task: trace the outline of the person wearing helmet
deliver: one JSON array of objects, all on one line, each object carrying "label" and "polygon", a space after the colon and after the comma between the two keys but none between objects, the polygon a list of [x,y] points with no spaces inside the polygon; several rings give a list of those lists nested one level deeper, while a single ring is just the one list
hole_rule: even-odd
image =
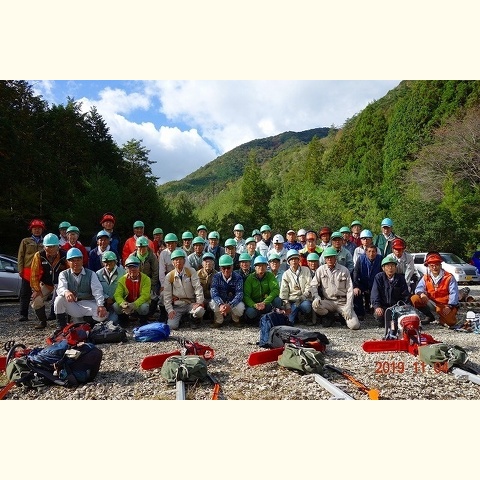
[{"label": "person wearing helmet", "polygon": [[275,277],[279,285],[280,285],[282,276],[285,270],[281,268],[281,264],[280,257],[276,252],[272,250],[268,255],[267,260],[268,258],[268,268],[267,270],[271,272]]},{"label": "person wearing helmet", "polygon": [[428,273],[424,274],[420,279],[411,298],[412,305],[426,315],[426,319],[422,320],[422,324],[430,323],[435,320],[434,313],[436,312],[439,316],[439,323],[442,325],[452,326],[456,324],[457,320],[456,316],[459,308],[459,293],[458,284],[454,276],[442,268],[443,259],[437,251],[432,251],[426,254],[424,265],[428,267]]},{"label": "person wearing helmet", "polygon": [[[297,233],[297,241],[302,245],[302,249],[306,247],[306,236],[307,232],[306,230],[302,228],[303,229],[299,229]],[[316,236],[316,233],[315,234]]]},{"label": "person wearing helmet", "polygon": [[253,262],[256,257],[260,255],[256,248],[257,243],[254,237],[248,237],[246,240],[246,253],[250,254],[252,265],[252,272],[253,270]]},{"label": "person wearing helmet", "polygon": [[285,242],[284,237],[280,234],[276,234],[273,238],[273,248],[268,252],[267,259],[268,255],[274,252],[279,256],[280,264],[280,271],[284,272],[288,268],[287,257],[287,250],[285,247]]},{"label": "person wearing helmet", "polygon": [[234,238],[236,242],[236,252],[239,255],[245,251],[246,249],[245,243],[245,239],[243,238],[244,232],[244,228],[242,224],[236,224],[233,230],[234,234]]},{"label": "person wearing helmet", "polygon": [[219,268],[219,257],[226,253],[224,247],[219,245],[220,240],[220,236],[219,232],[215,231],[211,231],[208,235],[208,244],[205,250],[205,253],[213,253],[215,260],[215,268],[218,272]]},{"label": "person wearing helmet", "polygon": [[310,253],[315,253],[320,257],[322,253],[323,249],[316,244],[317,240],[317,235],[315,231],[309,230],[306,234],[306,246],[299,251],[300,255],[300,262],[301,266],[308,266],[307,262],[307,258]]},{"label": "person wearing helmet", "polygon": [[197,271],[202,268],[203,257],[205,246],[205,242],[203,238],[198,236],[193,239],[192,243],[193,251],[188,257],[188,261],[192,268]]},{"label": "person wearing helmet", "polygon": [[251,237],[253,237],[254,238],[256,243],[259,243],[257,242],[261,241],[262,237],[260,230],[256,229],[255,228],[252,232]]},{"label": "person wearing helmet", "polygon": [[58,228],[59,230],[59,236],[58,234],[59,241],[59,245],[60,247],[64,245],[68,241],[67,239],[66,232],[67,228],[71,226],[70,222],[66,221],[61,221]]},{"label": "person wearing helmet", "polygon": [[102,254],[102,261],[103,267],[96,271],[96,274],[102,286],[105,300],[104,304],[107,311],[107,316],[108,320],[112,321],[115,325],[119,324],[119,317],[113,306],[115,302],[114,295],[120,278],[126,274],[125,269],[117,264],[118,260],[118,255],[109,249]]},{"label": "person wearing helmet", "polygon": [[245,309],[245,305],[243,302],[243,280],[242,276],[233,270],[234,264],[231,255],[226,254],[221,256],[219,260],[220,272],[216,273],[213,277],[210,293],[211,295],[210,307],[214,314],[213,328],[217,328],[221,326],[226,318],[230,316],[234,326],[240,326],[240,321]]},{"label": "person wearing helmet", "polygon": [[210,307],[211,295],[211,288],[213,280],[213,276],[218,272],[215,268],[215,258],[212,253],[207,252],[202,255],[202,266],[197,272],[203,291],[204,297],[204,306],[206,311],[204,316],[205,320],[209,319],[213,320],[213,312]]},{"label": "person wearing helmet", "polygon": [[170,271],[165,278],[164,298],[164,302],[168,318],[167,322],[171,330],[179,329],[182,316],[188,315],[192,321],[192,328],[196,328],[200,324],[205,312],[203,289],[196,271],[190,267],[185,267],[186,256],[184,251],[180,248],[171,253],[171,259],[174,266],[174,270]]},{"label": "person wearing helmet", "polygon": [[114,301],[113,308],[118,316],[118,321],[120,325],[127,325],[129,316],[133,315],[137,316],[140,326],[148,324],[148,314],[150,309],[151,291],[151,281],[149,277],[140,271],[141,261],[135,254],[130,254],[125,261],[125,265],[126,273],[118,279],[117,286],[114,293]]},{"label": "person wearing helmet", "polygon": [[147,238],[149,248],[153,251],[155,251],[155,247],[152,241],[146,236],[144,232],[145,226],[143,221],[138,220],[133,223],[133,236],[129,237],[126,241],[123,247],[122,252],[122,264],[125,265],[125,261],[128,256],[136,251],[136,242],[139,237],[144,236]]},{"label": "person wearing helmet", "polygon": [[208,231],[206,226],[202,224],[197,227],[197,236],[199,236],[203,238],[206,246],[208,243],[207,237]]},{"label": "person wearing helmet", "polygon": [[[160,295],[160,302],[162,305],[162,295],[165,278],[168,273],[174,269],[171,257],[172,252],[178,248],[178,238],[176,234],[172,233],[168,233],[165,237],[166,248],[160,252],[159,259],[159,269]],[[190,268],[190,264],[187,257],[186,262],[186,266]]]},{"label": "person wearing helmet", "polygon": [[[360,255],[365,254],[366,249],[369,245],[373,245],[373,235],[371,231],[367,229],[363,229],[360,235],[361,246],[357,247],[356,248],[353,255],[353,261],[355,265]],[[383,256],[380,249],[377,246],[377,251],[379,255],[383,258]]]},{"label": "person wearing helmet", "polygon": [[418,280],[415,267],[413,255],[407,252],[406,251],[406,242],[402,238],[398,237],[392,241],[392,254],[397,260],[397,265],[396,272],[404,275],[406,281],[411,293],[414,293],[415,286]]},{"label": "person wearing helmet", "polygon": [[[311,317],[312,311],[311,293],[310,288],[311,276],[309,268],[300,265],[300,255],[296,249],[290,249],[287,254],[289,268],[283,274],[280,286],[280,299],[284,302],[286,313],[289,317],[289,321],[293,326],[298,318],[298,314]],[[313,325],[316,321],[316,316],[307,323]]]},{"label": "person wearing helmet", "polygon": [[238,270],[239,266],[239,255],[236,250],[237,244],[235,239],[234,238],[230,238],[225,241],[224,247],[226,256],[227,255],[228,255],[232,258],[233,262],[233,268]]},{"label": "person wearing helmet", "polygon": [[45,230],[45,225],[43,221],[39,219],[33,219],[30,223],[28,229],[31,234],[30,236],[22,239],[19,246],[17,258],[18,264],[17,266],[19,274],[21,278],[20,301],[19,316],[20,314],[19,322],[28,321],[29,305],[32,292],[30,284],[31,264],[35,254],[43,249],[43,233]]},{"label": "person wearing helmet", "polygon": [[311,277],[312,277],[316,274],[315,273],[319,266],[319,261],[320,257],[316,252],[312,252],[307,255],[306,259],[307,267],[309,268]]},{"label": "person wearing helmet", "polygon": [[194,252],[193,251],[193,249],[192,242],[194,237],[193,236],[192,232],[188,231],[185,231],[182,235],[182,247],[181,247],[185,252],[187,257],[190,253]]},{"label": "person wearing helmet", "polygon": [[89,258],[87,250],[79,240],[80,231],[78,227],[72,225],[67,228],[67,242],[61,247],[64,251],[68,252],[69,249],[73,248],[77,248],[82,252],[83,260],[83,265],[86,269],[88,266],[88,262]]},{"label": "person wearing helmet", "polygon": [[60,272],[58,279],[57,295],[54,302],[54,309],[57,319],[57,329],[61,330],[67,325],[67,315],[70,315],[73,323],[81,321],[86,321],[92,325],[96,321],[104,321],[107,317],[107,311],[104,305],[105,299],[102,286],[96,274],[91,270],[83,267],[83,254],[78,248],[72,247],[67,251],[66,258],[68,262],[69,268]]},{"label": "person wearing helmet", "polygon": [[164,241],[164,234],[162,229],[158,227],[153,230],[153,236],[154,252],[158,259],[158,257],[160,252],[166,248],[166,245]]},{"label": "person wearing helmet", "polygon": [[342,226],[339,230],[339,231],[342,236],[343,242],[343,246],[351,253],[352,257],[352,261],[353,261],[353,257],[354,251],[357,246],[352,240],[351,242],[351,232],[348,226]]},{"label": "person wearing helmet", "polygon": [[256,250],[258,251],[260,255],[267,257],[269,251],[273,249],[272,235],[270,226],[263,224],[260,229],[261,236],[261,240],[257,242]]},{"label": "person wearing helmet", "polygon": [[322,250],[330,246],[331,246],[330,240],[332,233],[331,227],[325,226],[320,229],[318,233],[318,238],[319,236],[320,240],[319,246]]},{"label": "person wearing helmet", "polygon": [[371,301],[374,311],[374,316],[377,321],[378,328],[389,326],[392,319],[392,310],[389,308],[400,302],[406,304],[410,304],[410,293],[404,276],[396,272],[398,260],[392,255],[388,255],[382,259],[381,264],[382,271],[375,275],[371,291]]},{"label": "person wearing helmet", "polygon": [[96,272],[98,270],[103,267],[103,263],[102,259],[103,255],[106,251],[110,251],[114,252],[118,260],[119,255],[117,251],[112,248],[110,242],[110,234],[105,230],[101,230],[96,234],[97,242],[97,246],[88,253],[89,260],[88,263],[88,268]]},{"label": "person wearing helmet", "polygon": [[[344,242],[341,233],[336,231],[331,234],[330,241],[331,245],[337,252],[336,262],[341,265],[345,266],[349,271],[352,276],[354,267],[353,259],[351,254],[343,245]],[[320,265],[325,264],[325,259],[323,253],[320,257]]]},{"label": "person wearing helmet", "polygon": [[253,265],[252,258],[247,252],[243,252],[239,257],[239,268],[235,271],[241,275],[244,282],[245,282],[246,278],[249,274],[253,272]]},{"label": "person wearing helmet", "polygon": [[245,315],[245,320],[252,324],[258,324],[261,315],[271,312],[275,308],[280,308],[282,303],[279,297],[280,290],[279,285],[275,277],[271,272],[267,271],[268,261],[266,257],[260,255],[254,259],[254,272],[248,276],[244,284],[244,302],[246,306]]},{"label": "person wearing helmet", "polygon": [[320,316],[326,317],[323,321],[323,326],[330,326],[335,320],[334,314],[340,314],[345,321],[349,329],[356,330],[360,328],[360,323],[353,307],[353,285],[349,270],[344,266],[337,263],[337,250],[333,247],[327,247],[323,253],[325,260],[325,265],[320,265],[311,281],[312,307],[315,312]]},{"label": "person wearing helmet", "polygon": [[303,245],[298,241],[297,240],[297,236],[296,232],[292,229],[291,229],[286,232],[287,241],[283,245],[286,250],[294,249],[298,251],[300,251],[303,247]]},{"label": "person wearing helmet", "polygon": [[395,238],[398,238],[396,234],[393,231],[393,221],[389,218],[384,218],[381,223],[381,233],[375,236],[373,242],[380,250],[383,258],[392,253],[392,243]]},{"label": "person wearing helmet", "polygon": [[351,234],[350,239],[350,241],[356,245],[356,247],[362,246],[361,241],[360,234],[362,230],[362,223],[358,220],[354,220],[350,225]]},{"label": "person wearing helmet", "polygon": [[46,311],[46,303],[51,294],[53,296],[51,305],[52,309],[57,286],[59,273],[68,268],[68,264],[66,260],[66,251],[59,249],[59,239],[54,233],[47,233],[43,240],[43,249],[35,253],[31,265],[30,285],[32,293],[31,298],[31,305],[35,312],[35,314],[40,323],[33,328],[38,329],[46,328],[48,319],[55,319],[54,313],[47,318]]},{"label": "person wearing helmet", "polygon": [[[109,234],[109,244],[112,250],[117,253],[117,257],[118,263],[120,260],[118,253],[120,252],[121,240],[119,235],[114,229],[116,219],[114,214],[110,212],[107,212],[102,215],[99,222],[103,230]],[[97,238],[95,234],[91,239],[90,250],[97,248]]]},{"label": "person wearing helmet", "polygon": [[366,313],[372,313],[371,300],[371,291],[375,276],[382,271],[381,265],[382,257],[378,252],[377,246],[371,244],[365,248],[365,254],[361,254],[356,262],[353,274],[354,300],[354,309],[360,321],[364,320]]}]

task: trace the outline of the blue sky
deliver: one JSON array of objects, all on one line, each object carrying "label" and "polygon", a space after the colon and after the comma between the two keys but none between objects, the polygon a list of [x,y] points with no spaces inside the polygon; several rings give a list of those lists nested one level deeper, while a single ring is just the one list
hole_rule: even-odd
[{"label": "blue sky", "polygon": [[35,91],[51,104],[65,104],[68,96],[82,103],[82,110],[88,111],[94,105],[107,124],[114,140],[120,145],[133,138],[139,140],[150,152],[150,160],[157,161],[152,166],[153,173],[160,178],[159,183],[180,179],[235,147],[252,140],[278,134],[287,131],[301,131],[319,127],[342,126],[345,121],[398,85],[399,80],[304,80],[268,80],[248,81],[220,80],[216,81],[172,80],[165,81],[85,80],[29,80]]}]

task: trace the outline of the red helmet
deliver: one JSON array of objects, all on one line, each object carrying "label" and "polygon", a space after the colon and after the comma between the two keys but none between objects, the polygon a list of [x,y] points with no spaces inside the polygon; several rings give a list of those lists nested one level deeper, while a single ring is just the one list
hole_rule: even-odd
[{"label": "red helmet", "polygon": [[400,238],[395,238],[392,243],[392,248],[397,249],[404,249],[406,248],[406,244],[404,240]]},{"label": "red helmet", "polygon": [[31,229],[36,227],[40,227],[45,230],[46,227],[44,222],[42,220],[38,219],[34,219],[30,222],[28,230],[29,229],[30,231]]},{"label": "red helmet", "polygon": [[114,214],[110,212],[105,212],[107,213],[104,213],[100,221],[100,224],[104,224],[102,223],[106,221],[113,221],[111,222],[115,223],[115,216]]},{"label": "red helmet", "polygon": [[319,232],[319,236],[321,236],[325,234],[327,234],[331,235],[332,233],[332,231],[330,227],[326,226],[324,228],[323,226]]},{"label": "red helmet", "polygon": [[440,265],[443,261],[443,260],[439,253],[435,252],[431,252],[426,255],[426,256],[424,264],[426,266],[429,264],[434,264],[439,263]]}]

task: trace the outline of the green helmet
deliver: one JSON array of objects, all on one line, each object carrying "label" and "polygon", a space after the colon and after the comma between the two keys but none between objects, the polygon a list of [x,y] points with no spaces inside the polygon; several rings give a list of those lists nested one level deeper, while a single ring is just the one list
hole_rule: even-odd
[{"label": "green helmet", "polygon": [[202,224],[197,227],[197,232],[201,230],[205,230],[206,231],[208,230],[206,226]]},{"label": "green helmet", "polygon": [[59,244],[59,239],[56,234],[51,233],[47,233],[49,234],[46,234],[43,240],[43,245],[46,246],[58,246]]},{"label": "green helmet", "polygon": [[125,265],[126,267],[134,265],[140,265],[140,260],[137,256],[133,255],[129,255],[126,260],[125,263]]},{"label": "green helmet", "polygon": [[330,240],[337,239],[335,238],[342,239],[343,239],[341,232],[337,231],[334,231],[331,235]]},{"label": "green helmet", "polygon": [[287,261],[288,263],[291,258],[299,258],[299,252],[295,249],[289,249],[287,253]]},{"label": "green helmet", "polygon": [[252,237],[248,237],[245,241],[245,245],[246,245],[253,242],[254,243],[256,244],[256,240]]},{"label": "green helmet", "polygon": [[220,236],[218,232],[216,231],[211,231],[208,235],[208,239],[215,239],[219,240],[220,238]]},{"label": "green helmet", "polygon": [[237,224],[235,225],[233,230],[236,231],[236,230],[239,231],[244,231],[244,229],[243,225],[239,224]]},{"label": "green helmet", "polygon": [[388,255],[382,260],[381,264],[382,268],[385,264],[392,263],[396,265],[398,264],[398,262],[394,255]]},{"label": "green helmet", "polygon": [[135,221],[133,225],[133,228],[143,228],[145,227],[144,222],[140,221]]},{"label": "green helmet", "polygon": [[73,258],[83,258],[83,255],[81,251],[77,248],[73,247],[74,248],[70,248],[67,252],[66,259],[69,260]]},{"label": "green helmet", "polygon": [[237,244],[235,240],[236,239],[230,238],[226,240],[224,246],[227,247],[236,247]]},{"label": "green helmet", "polygon": [[187,231],[182,234],[182,240],[187,239],[192,239],[194,238],[193,235],[190,231]]},{"label": "green helmet", "polygon": [[279,255],[277,253],[273,252],[268,255],[268,260],[269,262],[275,260],[280,261],[281,259]]},{"label": "green helmet", "polygon": [[310,253],[309,253],[307,257],[307,261],[319,261],[320,258],[318,254],[314,252]]},{"label": "green helmet", "polygon": [[185,258],[186,256],[186,255],[183,249],[177,248],[179,249],[175,249],[171,254],[171,260],[178,258]]},{"label": "green helmet", "polygon": [[325,258],[328,257],[337,256],[338,253],[336,249],[332,247],[328,247],[323,251],[323,255]]},{"label": "green helmet", "polygon": [[192,245],[199,244],[203,244],[203,245],[205,244],[205,240],[202,237],[198,236],[199,237],[195,237],[192,242]]},{"label": "green helmet", "polygon": [[165,236],[164,240],[166,243],[169,242],[178,242],[178,237],[173,233],[169,233]]},{"label": "green helmet", "polygon": [[231,256],[229,255],[223,254],[225,255],[220,256],[219,261],[219,266],[222,267],[232,266],[233,264],[233,260]]},{"label": "green helmet", "polygon": [[73,226],[71,224],[71,226],[67,228],[66,233],[74,232],[75,233],[79,234],[80,232],[78,228],[79,227]]},{"label": "green helmet", "polygon": [[148,246],[148,239],[144,236],[140,236],[136,241],[136,247],[143,247]]},{"label": "green helmet", "polygon": [[362,225],[362,223],[358,220],[354,220],[353,222],[352,220],[351,227],[355,225],[363,226]]},{"label": "green helmet", "polygon": [[62,221],[59,225],[58,229],[66,229],[72,225],[70,223],[66,221]]},{"label": "green helmet", "polygon": [[256,235],[260,235],[261,233],[258,229],[254,229],[252,232],[252,237]]},{"label": "green helmet", "polygon": [[240,254],[239,258],[239,262],[246,261],[251,262],[251,256],[246,252],[244,252]]},{"label": "green helmet", "polygon": [[269,225],[265,224],[263,225],[262,225],[260,229],[260,233],[262,233],[266,231],[271,231],[271,229]]},{"label": "green helmet", "polygon": [[341,234],[345,233],[349,233],[350,235],[350,228],[346,226],[342,226],[339,231]]},{"label": "green helmet", "polygon": [[117,257],[116,254],[112,251],[105,251],[102,256],[102,260],[103,262],[110,261],[117,261]]},{"label": "green helmet", "polygon": [[215,256],[210,252],[206,252],[202,257],[202,261],[210,259],[213,260],[215,260]]},{"label": "green helmet", "polygon": [[155,228],[153,231],[153,235],[159,234],[163,234],[163,230],[160,228]]}]

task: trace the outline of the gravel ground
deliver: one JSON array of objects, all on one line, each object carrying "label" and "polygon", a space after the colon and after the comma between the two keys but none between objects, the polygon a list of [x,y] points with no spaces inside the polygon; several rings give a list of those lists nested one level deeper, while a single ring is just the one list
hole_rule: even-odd
[{"label": "gravel ground", "polygon": [[[480,386],[455,377],[451,374],[437,373],[429,366],[422,367],[417,358],[406,353],[387,352],[366,354],[362,349],[362,341],[381,338],[384,330],[377,328],[372,316],[367,316],[359,331],[351,331],[337,323],[331,328],[298,326],[312,330],[321,330],[330,340],[326,354],[326,362],[348,370],[368,387],[379,390],[381,399],[480,399]],[[238,328],[226,325],[219,329],[212,329],[206,325],[196,329],[184,328],[172,334],[209,345],[215,349],[215,358],[209,362],[209,371],[219,379],[221,386],[219,399],[240,400],[308,400],[331,399],[331,394],[315,382],[313,375],[300,376],[273,363],[252,367],[247,366],[248,353],[259,349],[255,344],[259,338],[258,328],[248,327]],[[155,343],[138,343],[133,340],[132,329],[136,325],[132,323],[128,331],[129,341],[124,344],[99,344],[104,354],[100,371],[94,382],[77,388],[50,387],[32,390],[12,389],[5,399],[36,399],[45,400],[96,399],[100,400],[175,399],[175,390],[161,377],[159,369],[145,371],[140,368],[140,362],[146,356],[170,351],[179,347],[174,339]],[[18,303],[2,302],[0,308],[1,344],[9,340],[14,340],[32,347],[45,345],[45,337],[53,331],[55,322],[49,322],[49,329],[38,331],[33,329],[34,321],[18,323]],[[469,365],[480,369],[480,334],[450,331],[434,323],[422,328],[440,342],[462,345],[469,354]],[[367,399],[367,395],[338,374],[326,371],[324,376],[356,400]],[[213,387],[210,382],[187,386],[187,399],[205,400],[211,398]],[[479,307],[461,308],[458,318],[464,318],[467,310],[480,311]],[[474,286],[471,293],[476,301],[480,301],[480,287]],[[0,374],[0,384],[6,384],[6,377]]]}]

